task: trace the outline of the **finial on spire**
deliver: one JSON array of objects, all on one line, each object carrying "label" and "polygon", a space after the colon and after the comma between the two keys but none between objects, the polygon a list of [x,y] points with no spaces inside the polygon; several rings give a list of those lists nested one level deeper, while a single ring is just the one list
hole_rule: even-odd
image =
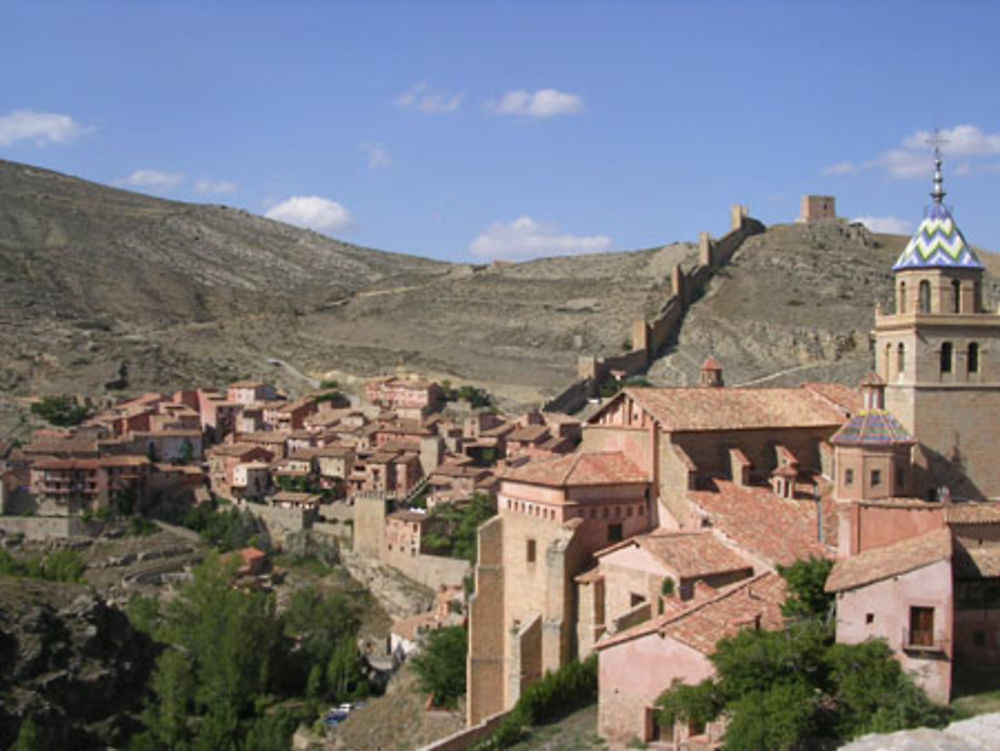
[{"label": "finial on spire", "polygon": [[942,137],[939,129],[935,128],[932,136],[927,139],[927,143],[933,146],[935,159],[935,169],[933,177],[933,188],[931,196],[936,204],[941,204],[946,194],[943,188],[942,159],[942,155],[941,146],[948,142]]}]

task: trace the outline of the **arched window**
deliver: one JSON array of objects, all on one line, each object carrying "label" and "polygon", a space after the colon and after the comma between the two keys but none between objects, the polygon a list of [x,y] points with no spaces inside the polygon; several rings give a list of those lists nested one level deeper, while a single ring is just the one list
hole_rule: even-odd
[{"label": "arched window", "polygon": [[941,345],[940,354],[940,373],[952,373],[953,346],[951,342],[945,342]]},{"label": "arched window", "polygon": [[961,284],[960,280],[954,280],[951,282],[953,297],[953,312],[957,313],[961,312]]},{"label": "arched window", "polygon": [[918,308],[919,312],[928,313],[930,312],[930,282],[927,280],[921,280],[919,283],[919,287]]},{"label": "arched window", "polygon": [[906,286],[905,281],[901,281],[899,286],[898,297],[898,313],[901,314],[906,312]]},{"label": "arched window", "polygon": [[889,382],[891,375],[891,368],[892,346],[890,342],[885,345],[885,355],[884,364],[885,371],[883,377],[886,382]]},{"label": "arched window", "polygon": [[967,356],[967,369],[968,373],[979,373],[979,348],[978,343],[973,342],[968,345]]},{"label": "arched window", "polygon": [[905,347],[903,343],[899,343],[897,347],[897,374],[901,374],[905,372]]}]

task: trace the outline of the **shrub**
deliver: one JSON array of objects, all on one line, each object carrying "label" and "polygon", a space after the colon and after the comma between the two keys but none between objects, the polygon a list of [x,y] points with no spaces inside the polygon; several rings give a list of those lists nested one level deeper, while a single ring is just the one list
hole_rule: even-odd
[{"label": "shrub", "polygon": [[31,412],[52,424],[61,427],[67,427],[79,425],[91,415],[90,411],[86,408],[78,405],[72,397],[65,395],[44,397],[39,401],[31,404]]}]

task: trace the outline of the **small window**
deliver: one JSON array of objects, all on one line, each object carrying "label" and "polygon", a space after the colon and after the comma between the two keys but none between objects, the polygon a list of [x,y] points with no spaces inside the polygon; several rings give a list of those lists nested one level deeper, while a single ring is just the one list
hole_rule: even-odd
[{"label": "small window", "polygon": [[906,312],[906,286],[905,281],[901,281],[899,286],[898,299],[898,313],[902,314]]},{"label": "small window", "polygon": [[985,632],[982,630],[974,630],[973,633],[973,642],[975,647],[981,648],[985,647]]},{"label": "small window", "polygon": [[953,346],[951,342],[945,342],[941,345],[940,356],[940,373],[952,373]]},{"label": "small window", "polygon": [[896,468],[895,476],[896,484],[897,488],[902,488],[905,484],[905,470],[901,466]]},{"label": "small window", "polygon": [[905,347],[903,343],[899,343],[897,347],[897,373],[901,374],[905,372]]},{"label": "small window", "polygon": [[854,478],[854,470],[849,468],[845,469],[844,476],[844,481],[845,485],[849,486],[853,484]]},{"label": "small window", "polygon": [[928,280],[923,280],[919,282],[918,296],[918,304],[919,312],[925,313],[929,313],[931,308],[930,293],[930,284]]},{"label": "small window", "polygon": [[910,625],[909,644],[913,646],[918,646],[933,647],[934,616],[934,608],[914,606],[910,608]]},{"label": "small window", "polygon": [[873,469],[870,474],[871,480],[871,486],[876,487],[880,485],[882,481],[881,472],[879,469]]},{"label": "small window", "polygon": [[646,598],[642,595],[634,593],[630,593],[630,607],[634,607],[643,603],[646,601]]},{"label": "small window", "polygon": [[873,624],[874,620],[874,613],[866,613],[865,620],[866,624]]},{"label": "small window", "polygon": [[644,506],[640,504],[637,508],[638,508],[638,515],[643,517],[644,513]]},{"label": "small window", "polygon": [[623,539],[623,525],[620,523],[608,524],[608,541],[612,543],[620,541]]},{"label": "small window", "polygon": [[961,310],[961,284],[959,280],[952,280],[953,313],[959,313]]},{"label": "small window", "polygon": [[526,561],[529,563],[534,563],[536,560],[536,541],[533,539],[528,539],[526,547]]},{"label": "small window", "polygon": [[967,369],[968,373],[979,373],[979,344],[974,342],[968,345],[967,356]]}]

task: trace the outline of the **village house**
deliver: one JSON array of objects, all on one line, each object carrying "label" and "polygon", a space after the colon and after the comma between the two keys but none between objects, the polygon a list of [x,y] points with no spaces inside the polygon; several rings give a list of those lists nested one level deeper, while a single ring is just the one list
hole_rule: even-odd
[{"label": "village house", "polygon": [[[235,473],[237,465],[253,462],[269,462],[275,457],[271,451],[260,446],[244,443],[224,444],[213,447],[208,451],[208,461],[209,483],[212,492],[221,497],[228,498],[235,498],[234,489]],[[246,488],[245,484],[237,487]]]},{"label": "village house", "polygon": [[437,383],[414,379],[406,379],[394,377],[384,377],[371,380],[366,385],[366,397],[369,402],[387,408],[402,418],[420,420],[432,413],[440,410],[443,404],[443,392]]},{"label": "village house", "polygon": [[271,479],[270,466],[267,462],[259,461],[237,463],[232,470],[232,480],[229,489],[228,497],[241,500],[260,501],[271,490]]},{"label": "village house", "polygon": [[386,515],[386,541],[387,551],[415,556],[422,552],[421,541],[426,529],[428,518],[428,514],[413,510],[401,510]]},{"label": "village house", "polygon": [[249,380],[251,381],[241,381],[233,383],[228,386],[226,400],[241,405],[249,405],[260,402],[271,402],[277,400],[277,393],[273,387],[263,382]]},{"label": "village house", "polygon": [[148,458],[133,456],[117,456],[92,459],[46,459],[33,462],[30,472],[30,491],[37,505],[37,514],[42,515],[73,515],[108,507],[116,494],[130,492],[141,493],[149,482],[152,466]]}]

